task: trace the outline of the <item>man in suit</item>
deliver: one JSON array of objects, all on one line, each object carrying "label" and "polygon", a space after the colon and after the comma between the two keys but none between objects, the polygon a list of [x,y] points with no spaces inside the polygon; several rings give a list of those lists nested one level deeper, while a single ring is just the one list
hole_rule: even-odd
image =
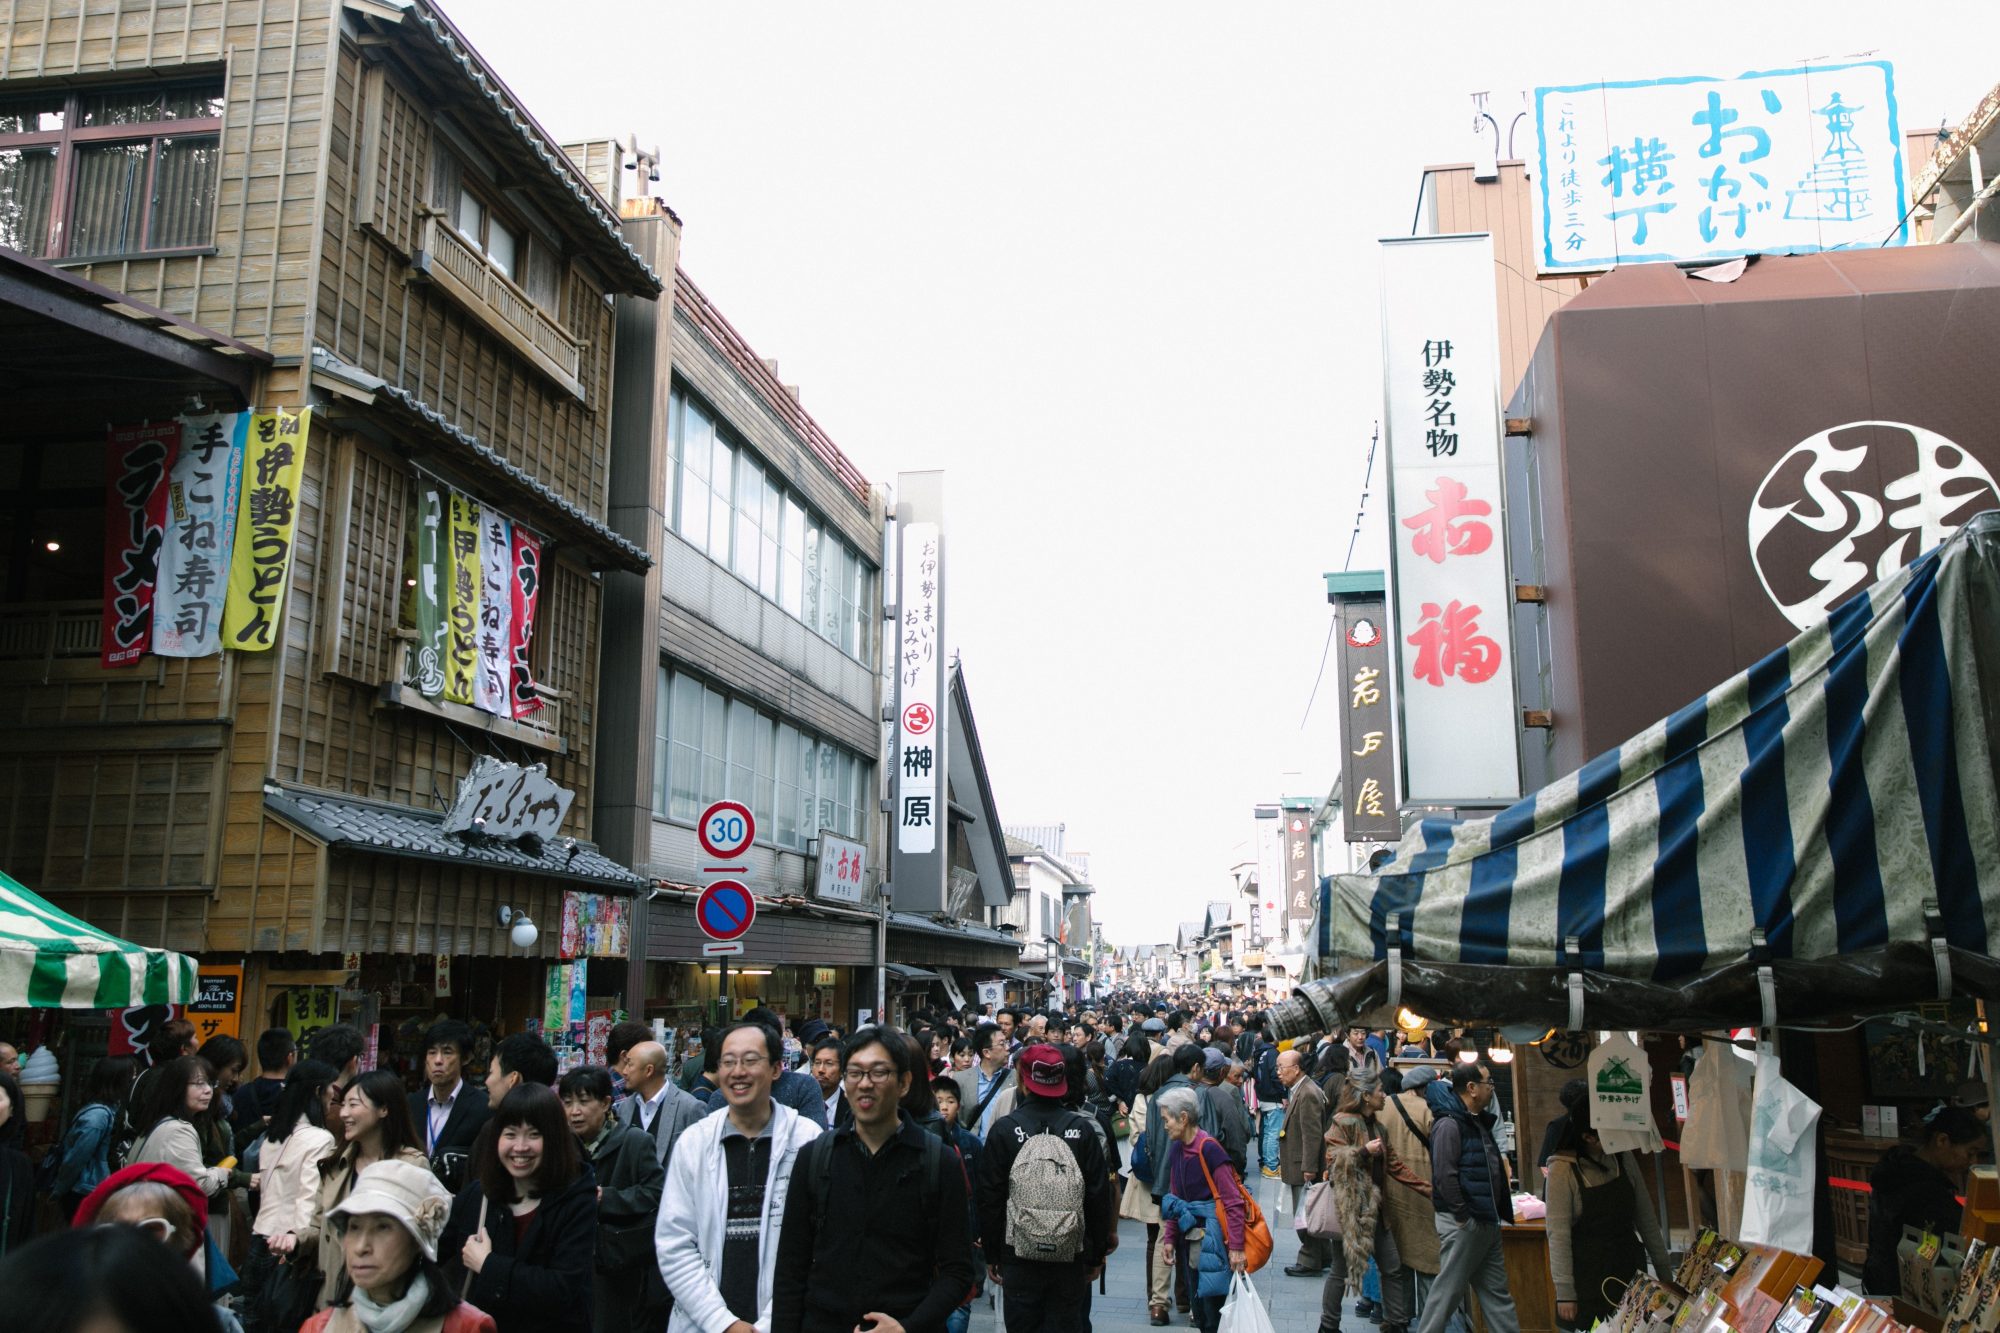
[{"label": "man in suit", "polygon": [[669,1162],[676,1142],[685,1129],[703,1118],[708,1108],[667,1078],[667,1056],[661,1043],[646,1040],[626,1051],[621,1071],[629,1093],[615,1109],[619,1122],[654,1137],[657,1158],[664,1169]]},{"label": "man in suit", "polygon": [[[1306,1187],[1317,1181],[1323,1169],[1323,1137],[1329,1106],[1324,1092],[1305,1072],[1302,1058],[1298,1050],[1287,1050],[1276,1054],[1276,1076],[1287,1092],[1278,1143],[1278,1173],[1290,1193],[1291,1213],[1296,1216]],[[1302,1235],[1298,1258],[1284,1270],[1290,1276],[1318,1275],[1324,1271],[1330,1258],[1326,1240]]]},{"label": "man in suit", "polygon": [[469,1083],[463,1076],[464,1059],[472,1044],[471,1028],[459,1020],[445,1019],[433,1024],[425,1034],[425,1071],[428,1089],[410,1095],[409,1106],[413,1126],[417,1129],[434,1173],[446,1189],[456,1193],[465,1183],[467,1163],[474,1143],[491,1114],[485,1086]]},{"label": "man in suit", "polygon": [[974,1032],[975,1065],[970,1069],[953,1071],[950,1076],[961,1085],[960,1122],[980,1136],[982,1143],[989,1127],[1010,1113],[1018,1094],[1014,1073],[1009,1066],[1010,1049],[1008,1036],[998,1024],[982,1023]]}]

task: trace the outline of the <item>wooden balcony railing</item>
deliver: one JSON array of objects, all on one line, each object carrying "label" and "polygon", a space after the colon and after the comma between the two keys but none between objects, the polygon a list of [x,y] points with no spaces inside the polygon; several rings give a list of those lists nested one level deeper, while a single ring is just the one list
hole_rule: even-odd
[{"label": "wooden balcony railing", "polygon": [[523,356],[580,400],[587,398],[580,380],[582,344],[450,227],[441,216],[433,213],[422,218],[413,266],[445,290]]},{"label": "wooden balcony railing", "polygon": [[419,675],[414,658],[416,648],[415,635],[405,628],[397,632],[393,679],[380,687],[383,702],[448,719],[460,724],[560,753],[568,751],[562,730],[562,713],[569,694],[538,680],[537,689],[545,703],[543,708],[520,719],[503,718],[468,705],[427,698],[415,684]]},{"label": "wooden balcony railing", "polygon": [[0,661],[42,663],[45,667],[58,660],[97,659],[100,655],[103,609],[102,601],[63,601],[0,606]]}]

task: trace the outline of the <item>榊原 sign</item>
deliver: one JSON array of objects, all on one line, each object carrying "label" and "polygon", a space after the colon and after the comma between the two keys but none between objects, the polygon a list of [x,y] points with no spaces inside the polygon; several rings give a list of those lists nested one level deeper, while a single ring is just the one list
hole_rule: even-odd
[{"label": "\u698a\u539f sign", "polygon": [[1909,225],[1893,69],[1886,60],[1745,74],[1731,79],[1689,77],[1545,87],[1535,89],[1536,149],[1533,209],[1540,271],[1599,271],[1624,263],[1722,258],[1763,252],[1794,253],[1906,243]]},{"label": "\u698a\u539f sign", "polygon": [[1446,805],[1504,803],[1520,796],[1512,630],[1513,596],[1504,536],[1493,246],[1489,235],[1397,238],[1381,242],[1385,429],[1389,463],[1391,579],[1405,800]]}]

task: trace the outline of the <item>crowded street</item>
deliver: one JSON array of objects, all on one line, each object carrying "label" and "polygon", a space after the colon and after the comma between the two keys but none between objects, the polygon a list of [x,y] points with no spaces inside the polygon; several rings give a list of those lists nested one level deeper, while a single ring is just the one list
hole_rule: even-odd
[{"label": "crowded street", "polygon": [[1657,14],[1524,0],[1489,6],[1167,0],[0,0],[0,1333],[2000,1333],[2000,373],[2000,3],[1791,0]]}]

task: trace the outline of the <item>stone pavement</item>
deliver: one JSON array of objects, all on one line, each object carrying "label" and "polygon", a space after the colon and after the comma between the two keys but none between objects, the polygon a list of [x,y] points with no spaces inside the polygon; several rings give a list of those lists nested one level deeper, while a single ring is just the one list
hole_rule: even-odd
[{"label": "stone pavement", "polygon": [[[1323,1278],[1286,1277],[1282,1269],[1296,1258],[1297,1244],[1289,1213],[1279,1214],[1279,1202],[1284,1193],[1278,1180],[1253,1179],[1253,1191],[1277,1242],[1272,1260],[1250,1280],[1266,1303],[1276,1333],[1314,1333],[1318,1329]],[[1119,1224],[1120,1246],[1108,1263],[1103,1294],[1092,1293],[1091,1333],[1152,1333],[1147,1307],[1144,1259],[1146,1228],[1143,1223],[1122,1219]],[[969,1333],[1001,1333],[1003,1327],[998,1308],[982,1296],[974,1305]],[[1376,1326],[1354,1314],[1349,1296],[1342,1327],[1350,1333],[1374,1333]],[[1171,1312],[1169,1329],[1188,1330],[1188,1316]]]}]

